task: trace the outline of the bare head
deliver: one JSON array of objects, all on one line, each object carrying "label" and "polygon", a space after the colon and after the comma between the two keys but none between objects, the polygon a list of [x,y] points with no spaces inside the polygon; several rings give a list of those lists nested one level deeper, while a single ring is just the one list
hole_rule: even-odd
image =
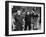
[{"label": "bare head", "polygon": [[36,11],[36,7],[34,7],[34,11]]},{"label": "bare head", "polygon": [[21,10],[18,10],[17,13],[19,16],[21,14]]},{"label": "bare head", "polygon": [[27,12],[27,16],[28,15],[31,13]]}]

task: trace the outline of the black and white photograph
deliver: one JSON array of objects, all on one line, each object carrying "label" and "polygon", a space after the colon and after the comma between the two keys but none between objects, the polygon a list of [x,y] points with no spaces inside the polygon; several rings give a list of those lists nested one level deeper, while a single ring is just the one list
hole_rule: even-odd
[{"label": "black and white photograph", "polygon": [[12,31],[19,31],[32,30],[40,30],[41,28],[41,7],[32,7],[20,6],[13,6],[12,11]]},{"label": "black and white photograph", "polygon": [[[7,26],[6,27],[7,31],[6,29],[6,35],[18,35],[25,34],[23,35],[28,34],[41,34],[45,32],[44,29],[45,31],[44,26],[45,26],[44,21],[45,23],[44,18],[45,18],[44,15],[45,11],[44,13],[44,3],[38,3],[26,2],[21,2],[11,1],[13,2],[9,1],[11,2],[7,1],[6,2],[6,18],[7,22],[6,20]],[[8,33],[7,34],[7,32],[8,32]]]}]

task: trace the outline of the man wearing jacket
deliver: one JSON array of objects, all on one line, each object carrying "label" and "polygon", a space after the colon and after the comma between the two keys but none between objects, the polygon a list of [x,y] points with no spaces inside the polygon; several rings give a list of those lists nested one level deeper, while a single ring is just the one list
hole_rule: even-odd
[{"label": "man wearing jacket", "polygon": [[23,30],[27,30],[28,27],[28,30],[31,30],[31,20],[32,14],[31,14],[28,12],[26,12],[25,19],[25,29]]}]

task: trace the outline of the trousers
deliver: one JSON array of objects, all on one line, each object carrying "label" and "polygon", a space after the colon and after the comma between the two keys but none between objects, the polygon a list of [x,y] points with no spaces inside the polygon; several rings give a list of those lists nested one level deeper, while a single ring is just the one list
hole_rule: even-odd
[{"label": "trousers", "polygon": [[24,30],[27,30],[27,26],[29,31],[30,29],[31,31],[31,23],[32,22],[28,21],[25,23],[25,27]]}]

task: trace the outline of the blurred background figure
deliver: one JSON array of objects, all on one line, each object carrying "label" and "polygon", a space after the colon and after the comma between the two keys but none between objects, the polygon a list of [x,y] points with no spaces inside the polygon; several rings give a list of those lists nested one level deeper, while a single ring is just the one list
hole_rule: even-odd
[{"label": "blurred background figure", "polygon": [[[39,21],[40,19],[38,14],[37,9],[35,6],[32,11],[33,13],[33,22],[34,26],[33,24],[33,30],[38,30],[39,25]],[[39,14],[40,14],[40,13],[39,12]]]},{"label": "blurred background figure", "polygon": [[15,20],[16,13],[15,11],[12,15],[12,30],[15,30],[15,26],[17,26],[13,23],[17,22]]}]

